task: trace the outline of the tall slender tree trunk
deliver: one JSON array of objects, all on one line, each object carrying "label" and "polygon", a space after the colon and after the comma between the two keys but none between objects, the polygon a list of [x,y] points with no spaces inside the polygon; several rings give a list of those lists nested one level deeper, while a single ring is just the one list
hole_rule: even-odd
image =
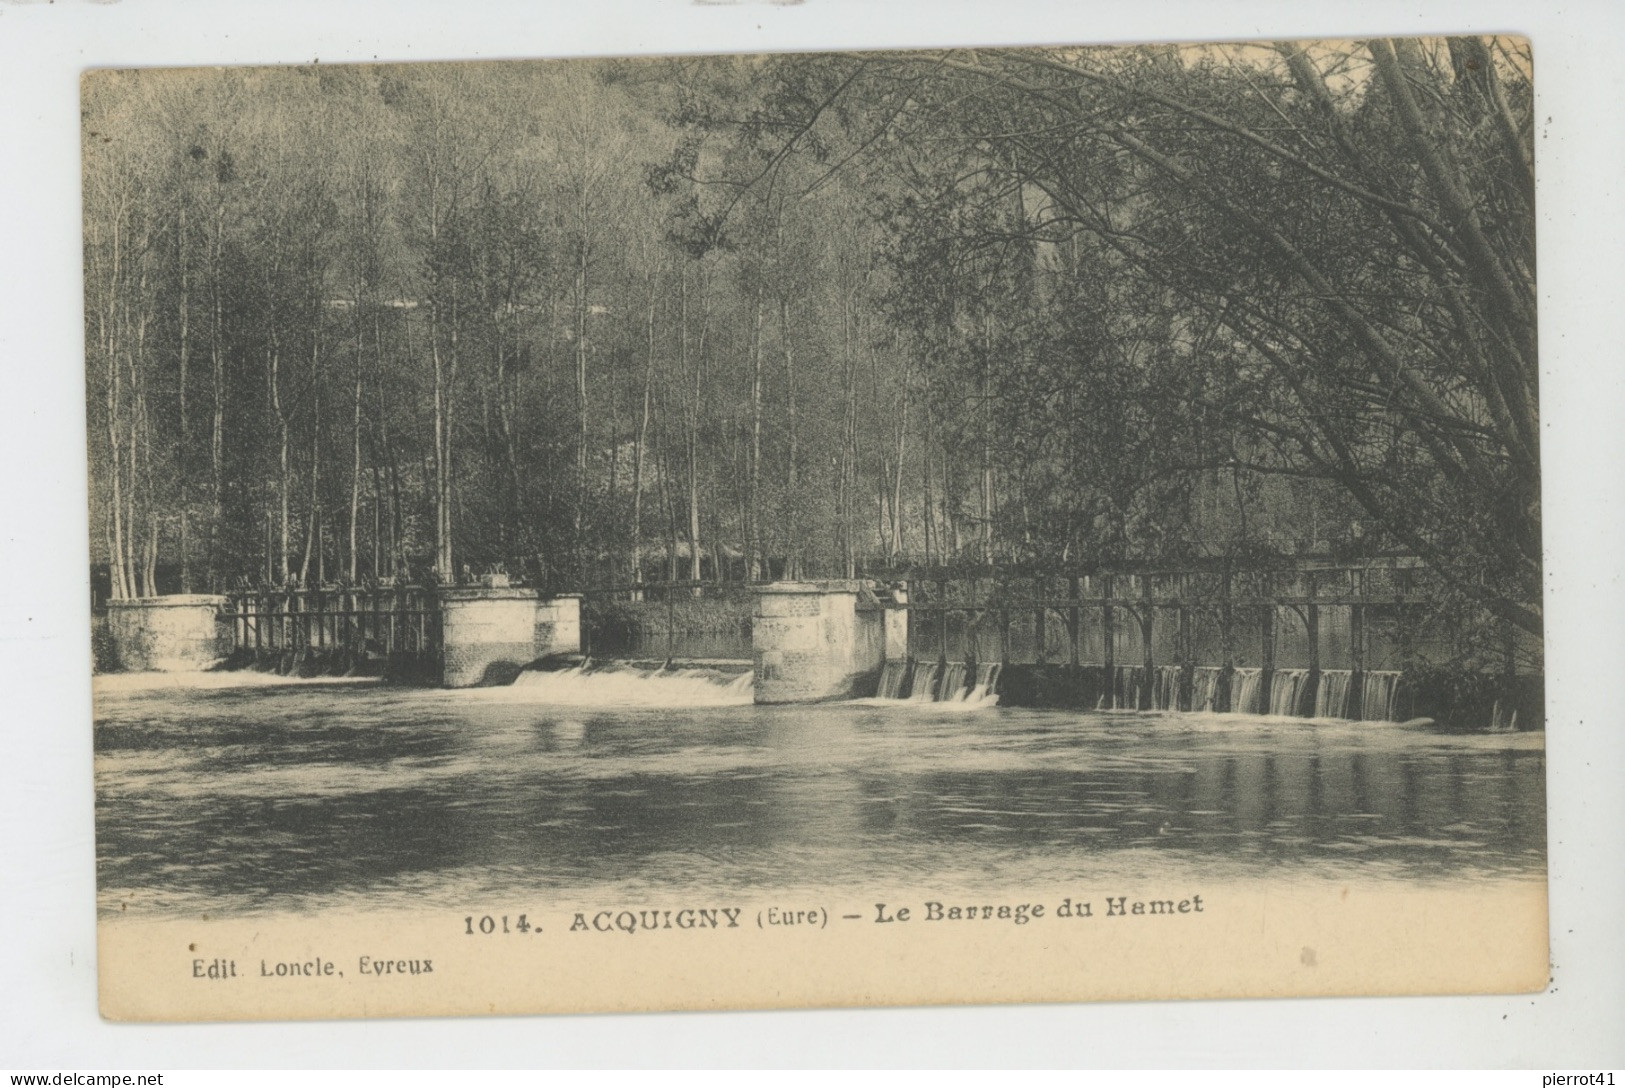
[{"label": "tall slender tree trunk", "polygon": [[922,472],[924,525],[923,542],[927,565],[937,561],[941,551],[941,538],[936,519],[936,507],[933,485],[933,472],[935,440],[935,413],[931,402],[929,370],[927,373],[925,395],[925,427],[922,452]]},{"label": "tall slender tree trunk", "polygon": [[842,447],[837,484],[837,535],[844,578],[854,578],[856,561],[854,542],[854,495],[857,465],[856,436],[857,394],[856,383],[856,355],[854,349],[854,327],[853,299],[851,291],[842,291],[843,408],[842,431]]},{"label": "tall slender tree trunk", "polygon": [[994,474],[991,446],[991,372],[994,337],[991,314],[984,319],[985,351],[981,369],[979,412],[981,517],[981,538],[984,560],[989,566],[994,563]]},{"label": "tall slender tree trunk", "polygon": [[354,325],[354,362],[351,422],[352,456],[351,488],[348,524],[348,555],[347,578],[352,585],[357,582],[359,574],[359,527],[363,470],[362,435],[364,324],[362,317],[363,293],[359,280],[354,287],[355,320]]},{"label": "tall slender tree trunk", "polygon": [[208,576],[210,591],[219,591],[223,573],[220,568],[223,509],[225,383],[224,372],[224,330],[221,279],[223,272],[223,239],[225,204],[223,200],[217,205],[210,271],[212,314],[211,343],[211,380],[212,402],[210,445],[210,513]]},{"label": "tall slender tree trunk", "polygon": [[906,520],[903,515],[903,479],[907,445],[907,433],[910,403],[911,367],[905,358],[904,370],[898,417],[896,459],[892,482],[892,496],[890,506],[891,529],[888,559],[894,559],[900,554],[906,554]]},{"label": "tall slender tree trunk", "polygon": [[442,582],[450,583],[453,574],[445,567],[445,483],[447,468],[445,463],[446,401],[445,365],[440,346],[439,301],[430,301],[430,342],[433,373],[433,452],[435,531],[435,571]]},{"label": "tall slender tree trunk", "polygon": [[758,286],[755,296],[755,312],[751,346],[751,440],[747,498],[746,503],[751,556],[751,581],[761,581],[765,575],[760,520],[760,484],[763,410],[762,401],[762,333],[764,317],[762,288]]},{"label": "tall slender tree trunk", "polygon": [[277,334],[273,332],[268,352],[268,383],[273,412],[278,421],[278,472],[277,483],[278,505],[278,531],[275,570],[276,581],[286,586],[290,575],[290,423],[282,401],[280,382],[280,354]]},{"label": "tall slender tree trunk", "polygon": [[674,584],[677,580],[679,569],[677,553],[680,533],[676,502],[669,469],[671,453],[666,440],[667,436],[665,430],[656,428],[657,456],[661,464],[660,477],[660,490],[667,517],[667,581]]},{"label": "tall slender tree trunk", "polygon": [[453,539],[454,468],[453,459],[453,444],[456,384],[460,358],[460,311],[458,286],[454,283],[449,331],[449,366],[445,385],[443,443],[441,458],[442,474],[440,481],[440,524],[438,564],[448,582],[455,583],[459,580],[454,566]]},{"label": "tall slender tree trunk", "polygon": [[581,235],[578,239],[576,266],[574,270],[576,390],[578,414],[576,499],[574,517],[575,539],[579,562],[583,555],[582,529],[588,490],[589,444],[588,370],[589,356],[588,331],[589,305],[588,301],[590,252],[589,248],[587,199],[584,186],[577,203]]},{"label": "tall slender tree trunk", "polygon": [[643,495],[645,452],[651,418],[653,385],[656,355],[655,323],[657,306],[658,275],[651,272],[646,320],[646,360],[642,390],[642,408],[635,441],[632,489],[633,493],[633,523],[631,557],[631,571],[634,584],[641,585],[643,581],[642,540]]},{"label": "tall slender tree trunk", "polygon": [[159,531],[158,512],[153,475],[152,429],[150,419],[147,383],[147,334],[149,321],[147,261],[143,256],[135,301],[138,311],[135,344],[131,357],[131,388],[134,404],[134,416],[130,436],[132,479],[130,522],[132,527],[138,523],[137,501],[145,506],[145,539],[139,553],[140,593],[145,596],[157,596],[156,562]]},{"label": "tall slender tree trunk", "polygon": [[[320,499],[321,442],[320,357],[320,338],[319,327],[313,327],[311,334],[311,379],[312,383],[311,434],[307,529],[304,553],[301,564],[300,581],[302,585],[309,585],[312,566],[316,568],[318,581],[322,580],[324,572]],[[318,305],[314,321],[320,322],[320,309]]]},{"label": "tall slender tree trunk", "polygon": [[786,472],[786,499],[783,514],[786,527],[786,577],[794,579],[802,576],[804,552],[800,529],[799,458],[798,411],[794,346],[791,333],[790,304],[787,297],[780,297],[780,333],[786,378],[788,453]]},{"label": "tall slender tree trunk", "polygon": [[178,322],[179,386],[179,440],[177,444],[177,470],[179,489],[179,513],[178,526],[181,593],[193,593],[190,529],[190,432],[188,410],[188,378],[190,335],[190,257],[188,247],[188,229],[187,206],[183,197],[178,214],[178,262],[180,269],[180,288]]},{"label": "tall slender tree trunk", "polygon": [[[688,500],[691,580],[698,582],[703,577],[699,456],[699,433],[703,406],[702,399],[710,316],[710,296],[702,268],[701,285],[701,324],[693,368],[691,405],[687,437]],[[713,574],[720,577],[720,565],[722,558],[720,530],[713,535]],[[687,357],[686,333],[682,349]]]},{"label": "tall slender tree trunk", "polygon": [[123,519],[124,483],[120,421],[123,410],[122,372],[119,364],[118,301],[122,253],[122,214],[116,214],[113,219],[105,302],[98,317],[107,375],[105,400],[109,471],[109,493],[107,526],[111,591],[113,598],[125,599],[134,594],[125,560],[124,527]]}]

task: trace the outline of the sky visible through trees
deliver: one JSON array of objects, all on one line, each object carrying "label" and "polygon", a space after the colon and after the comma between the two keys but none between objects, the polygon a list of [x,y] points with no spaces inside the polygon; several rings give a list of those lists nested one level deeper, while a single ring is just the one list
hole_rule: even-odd
[{"label": "sky visible through trees", "polygon": [[1343,43],[91,73],[84,91],[86,347],[93,560],[106,563],[115,597],[269,584],[464,577],[496,568],[554,590],[639,580],[845,576],[891,562],[1046,564],[1074,568],[1129,558],[1396,551],[1422,556],[1450,595],[1538,635],[1541,567],[1530,55],[1516,38]]}]

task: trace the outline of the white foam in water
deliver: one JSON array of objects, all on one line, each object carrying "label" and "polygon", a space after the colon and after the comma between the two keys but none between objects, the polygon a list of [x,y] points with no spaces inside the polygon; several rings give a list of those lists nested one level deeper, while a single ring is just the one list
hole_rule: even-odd
[{"label": "white foam in water", "polygon": [[997,706],[999,698],[996,692],[997,681],[1002,667],[1000,663],[983,663],[978,665],[975,685],[967,692],[962,692],[956,702],[968,708],[981,708]]},{"label": "white foam in water", "polygon": [[275,686],[298,686],[376,684],[380,682],[377,677],[341,677],[325,676],[303,677],[262,672],[251,669],[210,671],[104,673],[93,676],[93,691],[105,693],[137,693],[153,691],[243,688]]},{"label": "white foam in water", "polygon": [[603,667],[578,666],[556,671],[524,671],[506,688],[473,689],[484,695],[502,700],[584,706],[659,707],[689,707],[750,705],[754,700],[754,675],[750,671],[734,674],[708,669],[677,668],[662,670],[610,665]]}]

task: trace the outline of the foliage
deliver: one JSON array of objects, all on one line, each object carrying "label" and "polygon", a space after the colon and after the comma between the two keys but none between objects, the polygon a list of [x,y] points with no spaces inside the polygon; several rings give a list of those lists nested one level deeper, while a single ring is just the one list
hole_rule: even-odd
[{"label": "foliage", "polygon": [[871,561],[1090,563],[1122,558],[1319,551],[1419,553],[1453,607],[1539,632],[1540,544],[1529,56],[1516,40],[1456,39],[1345,44],[915,54],[100,75],[86,94],[86,316],[95,554],[109,562],[116,594],[155,593],[160,563],[178,564],[188,588],[255,580],[385,579],[499,566],[536,584],[847,574]]}]

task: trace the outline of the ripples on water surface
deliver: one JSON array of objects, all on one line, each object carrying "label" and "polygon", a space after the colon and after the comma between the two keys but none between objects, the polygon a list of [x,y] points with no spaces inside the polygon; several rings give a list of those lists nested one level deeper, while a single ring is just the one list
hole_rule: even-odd
[{"label": "ripples on water surface", "polygon": [[1260,879],[1287,876],[1450,880],[1539,875],[1545,866],[1543,735],[1450,736],[1385,724],[1186,714],[995,709],[972,712],[867,704],[669,709],[548,706],[501,692],[320,685],[184,688],[97,680],[98,865],[104,912],[280,911],[344,905],[471,907],[536,898],[790,888],[993,890],[1120,878]]}]

